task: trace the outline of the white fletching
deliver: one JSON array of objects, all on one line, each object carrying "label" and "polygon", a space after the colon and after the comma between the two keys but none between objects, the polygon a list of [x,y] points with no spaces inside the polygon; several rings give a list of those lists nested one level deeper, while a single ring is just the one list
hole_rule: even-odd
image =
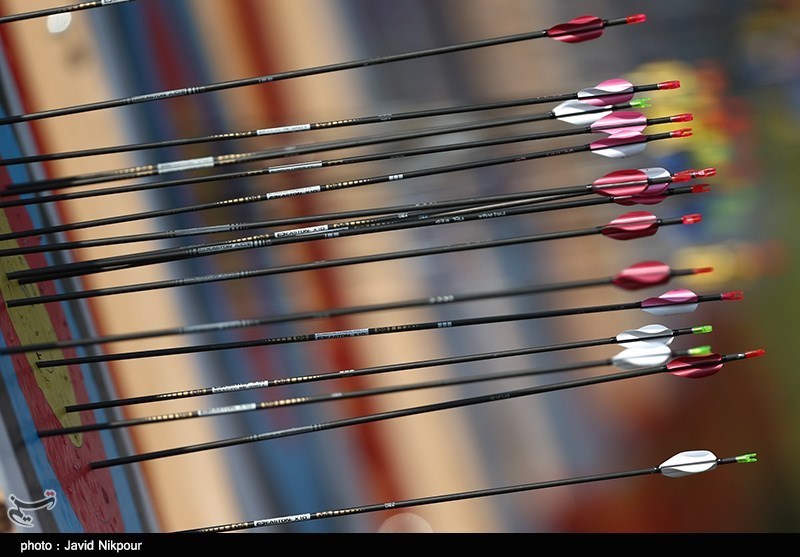
[{"label": "white fletching", "polygon": [[705,450],[695,450],[682,452],[672,457],[660,465],[659,468],[662,474],[668,477],[681,477],[704,472],[712,470],[716,468],[718,459],[712,452]]},{"label": "white fletching", "polygon": [[613,365],[622,369],[628,370],[646,367],[652,367],[661,365],[667,362],[672,356],[672,350],[665,344],[655,342],[651,343],[640,343],[648,346],[641,346],[624,350],[612,358]]},{"label": "white fletching", "polygon": [[558,119],[567,123],[578,126],[586,126],[590,125],[613,112],[610,108],[607,110],[599,110],[601,107],[577,100],[570,100],[562,103],[553,109],[552,112]]},{"label": "white fletching", "polygon": [[637,329],[624,331],[616,336],[617,342],[624,342],[626,348],[645,347],[657,342],[668,345],[673,342],[674,336],[658,338],[651,338],[657,335],[664,335],[672,330],[668,327],[658,324],[651,324]]}]

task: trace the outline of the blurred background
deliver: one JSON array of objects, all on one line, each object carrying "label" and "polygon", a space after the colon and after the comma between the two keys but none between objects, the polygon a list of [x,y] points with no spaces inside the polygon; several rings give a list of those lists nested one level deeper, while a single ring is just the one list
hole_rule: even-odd
[{"label": "blurred background", "polygon": [[[56,476],[64,492],[59,509],[42,529],[58,531],[168,531],[654,466],[683,450],[708,449],[721,458],[757,451],[759,462],[681,479],[641,477],[276,526],[270,532],[794,532],[799,530],[800,478],[792,471],[799,444],[797,378],[794,370],[798,121],[800,117],[800,4],[792,1],[698,1],[390,0],[138,0],[73,14],[71,18],[15,22],[1,26],[6,114],[18,114],[535,31],[587,14],[611,19],[644,12],[647,22],[610,28],[597,40],[575,44],[533,40],[25,123],[3,130],[3,155],[47,153],[575,92],[616,77],[641,85],[678,79],[680,89],[644,93],[648,118],[692,112],[693,122],[654,127],[648,134],[691,126],[693,136],[652,142],[640,154],[617,160],[582,152],[113,225],[80,229],[51,238],[70,241],[588,184],[615,170],[660,167],[671,171],[715,167],[708,193],[670,197],[652,208],[602,205],[263,248],[99,274],[51,286],[56,290],[88,289],[596,227],[631,210],[649,210],[663,219],[700,212],[704,220],[692,226],[666,226],[650,237],[627,241],[593,235],[85,299],[62,304],[74,336],[111,334],[606,277],[640,261],[659,260],[675,268],[713,267],[713,271],[635,292],[604,286],[494,300],[390,311],[121,343],[77,350],[77,354],[108,353],[631,302],[683,287],[704,295],[742,290],[743,301],[702,304],[694,313],[656,317],[638,309],[130,360],[73,367],[73,380],[86,383],[86,400],[133,396],[607,337],[652,323],[681,327],[711,324],[712,334],[675,339],[676,350],[708,343],[720,355],[765,348],[765,357],[730,363],[709,379],[689,380],[663,374],[211,450],[114,468],[112,476],[123,519],[110,526],[79,511],[95,502],[71,495],[92,471],[77,465],[72,477]],[[599,136],[577,136],[220,181],[28,206],[31,223],[67,223],[574,146],[593,141]],[[608,367],[142,426],[97,436],[108,455],[131,454],[277,430],[619,371]],[[269,136],[7,167],[6,183],[365,136],[552,110],[555,103],[518,109]],[[611,358],[621,349],[614,345],[342,379],[88,413],[80,419],[102,421],[233,404],[340,392],[517,369],[539,369]],[[542,122],[236,166],[236,170],[568,128],[561,121]],[[21,420],[19,442],[8,427],[3,447],[3,492],[37,491],[18,456],[40,444]],[[30,266],[245,236],[230,234],[78,249],[29,262]],[[53,1],[0,1],[2,15],[52,7]],[[4,379],[13,399],[15,383],[9,357],[2,358]],[[84,440],[47,439],[80,451]],[[216,169],[179,173],[174,176],[214,175]],[[43,458],[36,474],[54,475]]]}]

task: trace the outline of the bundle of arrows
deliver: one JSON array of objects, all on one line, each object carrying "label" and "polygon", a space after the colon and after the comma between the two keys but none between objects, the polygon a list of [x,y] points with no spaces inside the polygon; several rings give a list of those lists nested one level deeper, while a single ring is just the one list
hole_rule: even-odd
[{"label": "bundle of arrows", "polygon": [[[164,290],[184,301],[229,284],[232,289],[261,277],[296,277],[344,267],[365,267],[384,262],[424,261],[435,269],[439,258],[517,248],[521,260],[540,246],[564,244],[592,236],[615,246],[645,241],[665,229],[702,228],[703,214],[670,212],[670,201],[709,193],[716,168],[686,169],[631,164],[575,183],[530,172],[530,188],[482,195],[416,197],[416,189],[403,190],[403,183],[438,178],[455,181],[486,168],[568,159],[574,175],[583,157],[596,157],[612,165],[641,156],[651,143],[675,143],[692,135],[692,113],[645,114],[682,85],[680,79],[641,84],[616,76],[578,90],[530,97],[373,114],[341,114],[334,118],[54,152],[26,151],[3,155],[0,165],[7,171],[31,170],[25,179],[10,180],[0,192],[0,206],[6,214],[42,211],[57,215],[61,204],[101,203],[117,213],[84,220],[19,221],[0,230],[4,304],[9,315],[127,297]],[[514,323],[540,324],[595,315],[638,313],[663,321],[612,332],[600,338],[578,338],[477,351],[463,341],[454,355],[406,359],[378,365],[310,370],[266,368],[267,379],[228,383],[208,371],[205,384],[104,397],[101,390],[78,397],[53,397],[52,415],[35,427],[35,442],[51,448],[95,435],[157,436],[161,424],[205,423],[233,415],[265,415],[271,410],[325,403],[328,408],[356,399],[382,400],[408,392],[454,393],[453,386],[499,384],[515,378],[518,386],[453,397],[381,411],[249,431],[220,427],[225,436],[148,450],[133,442],[113,454],[87,457],[76,469],[80,478],[198,453],[208,455],[288,437],[325,435],[320,432],[427,415],[452,415],[478,405],[492,409],[519,398],[545,399],[549,394],[644,380],[644,376],[669,375],[676,381],[714,376],[724,367],[765,354],[755,346],[718,354],[707,344],[677,348],[683,338],[702,338],[721,328],[717,323],[668,323],[705,306],[744,299],[742,290],[699,292],[671,283],[713,273],[711,266],[681,267],[653,258],[567,280],[537,281],[467,289],[454,277],[439,291],[420,297],[384,299],[376,303],[342,304],[108,333],[75,330],[70,337],[17,332],[0,347],[3,366],[26,361],[35,380],[66,381],[83,374],[101,382],[119,361],[139,361],[165,375],[174,359],[188,354],[235,356],[257,348],[262,355],[280,345],[301,345],[307,354],[385,335],[397,338]],[[0,126],[10,131],[44,121],[137,105],[335,73],[470,52],[541,39],[574,45],[647,22],[644,13],[607,19],[588,14],[541,30],[387,55],[42,110],[0,115]],[[401,509],[481,498],[503,498],[515,493],[648,475],[679,478],[713,470],[725,464],[756,462],[751,446],[733,456],[717,457],[712,451],[688,446],[654,467],[443,492],[387,502],[345,502],[332,510],[287,509],[274,518],[231,518],[229,523],[196,525],[172,531],[206,533],[293,527],[295,523],[377,512],[387,517]],[[449,242],[432,241],[470,223],[508,222],[525,215],[554,217],[541,222],[576,222],[556,217],[600,205],[621,210],[614,219],[587,216],[591,224]],[[361,237],[363,247],[380,234],[430,230],[424,244],[317,259],[281,258],[273,265],[265,254],[281,246],[319,246]],[[410,202],[321,211],[282,212],[284,200],[329,198],[345,191],[381,186],[402,192]],[[137,155],[144,163],[65,176],[37,171],[56,161],[85,160],[112,154]],[[171,205],[131,212],[121,196],[138,192],[187,192],[203,187],[205,201]],[[114,10],[126,0],[103,0],[0,17],[0,26],[92,9]],[[527,307],[552,294],[605,289],[629,298],[557,307]],[[485,370],[515,357],[558,354],[562,361],[498,372]],[[387,324],[376,317],[413,309],[440,311],[452,307],[461,313],[441,319],[395,318]],[[362,385],[347,380],[391,373],[397,382],[366,388],[340,388],[327,385]],[[224,185],[257,177],[260,190],[225,195]],[[188,145],[200,156],[158,161],[156,153]],[[315,130],[348,130],[348,137],[323,141],[302,138]],[[608,346],[618,347],[617,354],[597,359],[565,355]],[[403,378],[432,367],[451,371],[448,376],[425,380]],[[238,140],[279,142],[258,151],[229,147]],[[359,316],[357,327],[327,328],[324,320]],[[161,271],[157,280],[137,280],[132,270],[153,266]],[[564,373],[612,367],[611,372],[549,380]],[[511,311],[465,315],[470,307],[514,307]],[[271,399],[215,401],[213,397],[274,394]],[[221,215],[187,227],[175,216]],[[162,412],[150,404],[183,401],[181,410]],[[307,180],[331,167],[339,170],[332,179]],[[449,156],[448,163],[415,162],[436,155]],[[110,227],[121,224],[144,225],[122,234]],[[461,363],[484,367],[481,373],[460,372]],[[436,124],[443,117],[472,118],[458,123]],[[506,133],[523,125],[541,126],[525,133]],[[314,384],[320,391],[288,392],[293,388]],[[111,284],[91,282],[97,275],[117,278]],[[262,178],[279,174],[284,189]],[[382,290],[380,284],[364,283],[353,288]],[[496,116],[512,108],[526,111],[512,116]],[[240,215],[267,215],[271,218],[240,220]],[[379,171],[351,171],[368,163]],[[114,250],[99,257],[94,247]]]}]

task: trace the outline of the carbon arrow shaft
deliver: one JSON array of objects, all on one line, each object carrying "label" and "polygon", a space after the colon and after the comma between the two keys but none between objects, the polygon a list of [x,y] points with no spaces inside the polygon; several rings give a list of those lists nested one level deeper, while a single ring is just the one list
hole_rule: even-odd
[{"label": "carbon arrow shaft", "polygon": [[[662,365],[599,376],[591,377],[472,397],[413,407],[303,426],[197,444],[97,461],[90,463],[92,470],[194,453],[204,451],[322,431],[429,413],[433,412],[513,399],[528,396],[648,376],[666,372],[674,373],[683,368],[689,369],[695,367],[689,363],[683,366],[674,366]],[[748,358],[747,353],[736,353],[720,356],[718,361],[727,362]]]},{"label": "carbon arrow shaft", "polygon": [[[36,362],[37,368],[45,368],[103,362],[128,360],[225,350],[332,340],[431,330],[449,329],[469,326],[504,323],[519,321],[630,310],[643,308],[644,301],[569,308],[511,314],[495,315],[473,318],[420,322],[384,326],[322,332],[248,340],[144,350],[47,360],[43,359]],[[726,300],[725,294],[697,296],[694,302],[700,303]]]}]

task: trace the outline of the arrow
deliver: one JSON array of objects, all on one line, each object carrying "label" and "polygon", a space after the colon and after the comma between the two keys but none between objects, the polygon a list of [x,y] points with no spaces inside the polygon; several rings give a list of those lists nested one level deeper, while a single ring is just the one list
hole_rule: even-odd
[{"label": "arrow", "polygon": [[749,453],[727,458],[719,458],[708,450],[694,450],[679,453],[657,466],[643,469],[554,480],[463,492],[454,493],[344,508],[253,520],[187,530],[178,533],[219,533],[282,525],[292,523],[398,509],[500,495],[504,495],[548,488],[582,484],[657,474],[661,474],[666,477],[675,478],[711,471],[722,465],[757,462],[757,453]]},{"label": "arrow", "polygon": [[395,62],[513,43],[542,38],[551,38],[560,42],[580,42],[594,39],[600,36],[607,27],[640,23],[646,20],[645,14],[637,14],[621,18],[601,19],[595,16],[581,16],[568,22],[554,26],[549,29],[474,41],[428,49],[294,70],[273,74],[188,87],[78,105],[0,118],[0,125],[3,125],[81,113],[211,92],[292,79],[306,76],[319,75],[350,69],[361,68]]},{"label": "arrow", "polygon": [[92,470],[194,453],[203,451],[321,431],[334,429],[439,411],[557,391],[573,388],[606,383],[664,373],[669,373],[682,378],[703,378],[717,373],[726,362],[741,360],[763,355],[764,351],[760,349],[743,353],[702,355],[676,358],[663,365],[533,387],[466,398],[338,420],[238,437],[97,461],[90,463]]},{"label": "arrow", "polygon": [[[629,134],[624,132],[619,132],[610,137],[582,145],[476,161],[405,172],[303,187],[260,194],[195,205],[130,214],[39,228],[35,230],[13,232],[0,235],[0,241],[45,234],[49,234],[93,227],[167,216],[185,213],[229,207],[284,198],[352,188],[381,183],[396,182],[409,179],[492,166],[584,152],[588,152],[612,158],[631,156],[642,151],[648,142],[672,138],[679,138],[691,136],[691,130],[685,128],[664,133],[645,135],[637,132]],[[238,176],[243,177],[254,171],[248,171]]]},{"label": "arrow", "polygon": [[613,276],[575,281],[537,285],[483,292],[460,294],[452,293],[385,303],[322,310],[200,324],[114,335],[62,340],[19,346],[0,346],[0,355],[36,352],[82,346],[98,345],[124,341],[213,332],[316,319],[320,319],[391,310],[438,306],[448,304],[554,292],[582,288],[612,285],[625,290],[636,290],[665,284],[675,277],[706,273],[712,271],[711,267],[675,269],[660,261],[642,261],[621,270]]},{"label": "arrow", "polygon": [[638,309],[657,315],[688,313],[695,311],[701,302],[741,300],[744,294],[739,291],[700,296],[687,289],[675,289],[658,296],[635,302],[571,308],[440,321],[419,322],[385,326],[321,332],[220,343],[215,343],[107,354],[46,360],[42,359],[36,362],[38,369],[69,365],[115,361],[244,348],[330,340],[429,330],[438,330],[478,325],[502,323],[517,321]]},{"label": "arrow", "polygon": [[65,412],[77,412],[115,407],[221,394],[339,379],[426,368],[432,367],[566,350],[616,344],[633,348],[647,347],[659,342],[667,345],[671,344],[675,337],[690,334],[707,334],[713,330],[711,325],[671,329],[659,324],[652,324],[637,329],[624,331],[613,337],[526,348],[407,362],[299,376],[295,374],[289,377],[212,387],[201,388],[118,399],[77,404],[65,407]]},{"label": "arrow", "polygon": [[679,224],[688,225],[699,223],[702,218],[700,214],[690,214],[679,217],[659,218],[650,212],[642,211],[634,211],[623,215],[604,225],[578,230],[554,232],[495,240],[485,240],[395,252],[387,252],[369,255],[311,262],[182,278],[69,292],[6,300],[7,307],[16,307],[58,301],[145,291],[273,275],[290,272],[303,271],[439,254],[450,253],[544,241],[579,237],[599,234],[616,240],[627,240],[654,235],[660,227]]},{"label": "arrow", "polygon": [[660,203],[668,196],[708,192],[708,184],[687,185],[669,189],[658,185],[649,187],[642,194],[548,203],[551,198],[522,199],[510,202],[489,204],[442,212],[434,211],[372,219],[362,219],[358,221],[249,236],[241,239],[182,247],[169,248],[22,270],[7,273],[7,278],[23,284],[53,280],[60,280],[71,277],[183,260],[272,246],[417,228],[475,221],[612,203],[627,205],[642,203],[649,205]]},{"label": "arrow", "polygon": [[401,121],[441,116],[535,105],[544,103],[574,100],[580,101],[580,105],[566,104],[561,105],[563,121],[569,121],[571,111],[582,109],[581,105],[589,105],[597,106],[628,103],[636,93],[676,89],[680,87],[680,82],[676,80],[642,85],[635,85],[624,79],[616,78],[600,82],[596,86],[571,93],[495,102],[367,116],[343,118],[327,121],[287,125],[276,127],[236,131],[190,138],[157,141],[115,146],[110,146],[66,152],[24,156],[0,160],[0,166],[6,166],[101,155],[150,149],[268,136],[324,129],[333,129],[370,124]]},{"label": "arrow", "polygon": [[645,347],[625,349],[612,358],[553,367],[537,370],[526,369],[506,372],[481,374],[465,377],[452,378],[354,391],[337,392],[311,396],[294,397],[287,399],[239,404],[189,411],[178,412],[105,422],[97,422],[62,428],[37,431],[38,437],[48,437],[130,427],[208,417],[215,417],[253,411],[274,409],[323,402],[328,402],[413,391],[454,386],[513,378],[527,377],[608,366],[614,366],[624,369],[634,369],[665,364],[672,357],[708,355],[712,353],[709,346],[702,346],[680,351],[673,351],[666,344],[654,342]]},{"label": "arrow", "polygon": [[48,8],[39,10],[20,13],[3,16],[0,16],[0,24],[53,16],[91,9],[119,3],[127,2],[132,0],[97,0],[93,1],[86,1],[71,5]]},{"label": "arrow", "polygon": [[[662,168],[644,168],[613,171],[589,184],[546,189],[508,194],[442,201],[437,201],[367,209],[275,219],[250,223],[236,223],[167,231],[46,244],[40,244],[0,249],[0,256],[17,255],[78,248],[94,247],[202,235],[236,232],[247,230],[330,220],[357,219],[385,214],[387,219],[407,217],[411,213],[420,214],[420,208],[432,211],[471,206],[481,203],[500,203],[532,198],[597,194],[616,198],[615,202],[624,204],[624,195],[632,199],[640,198],[656,185],[685,182],[695,178],[715,176],[717,169],[688,170],[672,173]],[[350,225],[342,222],[319,225],[309,228],[308,232]],[[22,231],[26,235],[39,234],[40,229],[33,231]]]},{"label": "arrow", "polygon": [[[211,156],[157,164],[142,165],[69,177],[18,183],[1,192],[0,197],[5,197],[51,190],[57,190],[114,181],[142,178],[183,171],[213,168],[350,148],[528,123],[556,118],[559,111],[547,113],[421,129],[385,135],[326,142],[296,146],[288,146],[262,151]],[[637,100],[623,104],[599,107],[583,103],[585,111],[576,110],[570,114],[578,114],[588,122],[579,128],[546,132],[419,148],[273,166],[249,171],[246,176],[251,177],[425,155],[483,147],[572,136],[591,133],[603,133],[612,134],[622,129],[633,129],[640,132],[650,125],[692,121],[692,114],[685,114],[649,119],[637,112],[622,112],[625,108],[648,106],[647,100]],[[237,177],[239,173],[224,174],[94,189],[90,191],[54,194],[39,197],[2,201],[0,207],[7,207],[100,196],[208,182],[210,177],[215,181]]]}]

